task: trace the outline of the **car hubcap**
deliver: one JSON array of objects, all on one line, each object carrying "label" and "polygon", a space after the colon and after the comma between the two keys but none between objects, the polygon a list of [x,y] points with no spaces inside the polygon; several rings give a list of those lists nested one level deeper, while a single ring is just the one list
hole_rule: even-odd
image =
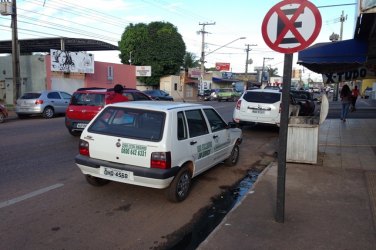
[{"label": "car hubcap", "polygon": [[189,179],[189,175],[186,173],[183,175],[182,175],[179,181],[178,187],[177,189],[177,193],[179,197],[184,197],[187,192],[189,188],[189,183],[190,183]]}]

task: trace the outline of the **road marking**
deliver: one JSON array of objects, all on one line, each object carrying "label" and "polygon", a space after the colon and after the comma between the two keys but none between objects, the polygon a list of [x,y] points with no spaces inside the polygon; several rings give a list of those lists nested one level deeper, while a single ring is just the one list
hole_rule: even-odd
[{"label": "road marking", "polygon": [[64,184],[58,183],[57,184],[47,187],[40,189],[24,195],[17,197],[13,199],[2,202],[0,202],[0,209],[14,204],[25,200],[33,197],[47,192],[60,187],[64,186]]}]

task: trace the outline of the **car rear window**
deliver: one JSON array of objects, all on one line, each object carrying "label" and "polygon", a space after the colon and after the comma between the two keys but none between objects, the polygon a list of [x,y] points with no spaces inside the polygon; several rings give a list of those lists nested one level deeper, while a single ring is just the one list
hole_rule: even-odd
[{"label": "car rear window", "polygon": [[115,107],[107,107],[93,122],[88,129],[88,132],[134,139],[152,141],[160,141],[163,135],[163,131],[165,120],[165,113],[161,112],[146,110],[135,109]]},{"label": "car rear window", "polygon": [[74,93],[71,100],[71,105],[84,106],[104,106],[105,96],[105,94],[101,93]]},{"label": "car rear window", "polygon": [[20,98],[23,99],[38,99],[41,95],[41,93],[26,93]]},{"label": "car rear window", "polygon": [[249,91],[244,94],[243,99],[247,101],[247,102],[262,103],[270,104],[275,103],[281,100],[281,94],[278,92],[275,93],[271,92],[263,92]]}]

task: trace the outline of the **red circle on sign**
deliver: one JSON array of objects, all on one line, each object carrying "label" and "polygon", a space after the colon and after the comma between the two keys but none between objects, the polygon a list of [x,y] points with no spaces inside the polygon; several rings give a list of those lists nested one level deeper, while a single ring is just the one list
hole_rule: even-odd
[{"label": "red circle on sign", "polygon": [[[262,25],[262,35],[266,44],[272,49],[278,52],[284,53],[288,54],[300,51],[312,44],[319,34],[322,25],[322,21],[320,13],[316,6],[311,3],[311,2],[303,0],[286,0],[277,4],[270,9],[264,18]],[[311,35],[307,40],[302,36],[298,30],[294,25],[296,20],[306,7],[310,9],[314,16],[315,27]],[[276,40],[273,43],[268,35],[267,29],[271,18],[271,16],[276,13],[279,18],[283,21],[285,26],[282,30],[277,36]],[[288,48],[280,47],[282,41],[287,32],[289,31],[293,34],[295,39],[298,41],[297,46]],[[291,19],[288,19],[287,15],[283,12],[282,7],[292,4],[298,4],[299,6],[296,11],[293,15]]]}]

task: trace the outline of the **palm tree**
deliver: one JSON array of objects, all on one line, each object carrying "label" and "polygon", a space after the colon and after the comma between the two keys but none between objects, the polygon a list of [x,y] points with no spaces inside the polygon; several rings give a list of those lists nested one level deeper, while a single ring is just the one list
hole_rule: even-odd
[{"label": "palm tree", "polygon": [[269,77],[272,77],[279,76],[278,73],[278,68],[272,68],[271,66],[267,66],[267,71],[269,75]]},{"label": "palm tree", "polygon": [[195,54],[190,52],[186,52],[185,57],[184,55],[183,67],[186,69],[191,68],[195,68],[199,66],[199,60],[196,59],[196,55]]}]

